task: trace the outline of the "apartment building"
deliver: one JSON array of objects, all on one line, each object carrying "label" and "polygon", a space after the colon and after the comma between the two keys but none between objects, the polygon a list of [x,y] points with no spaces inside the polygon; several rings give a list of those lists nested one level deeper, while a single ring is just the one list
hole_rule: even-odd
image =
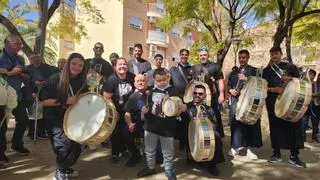
[{"label": "apartment building", "polygon": [[104,59],[108,59],[109,54],[115,52],[128,59],[131,59],[133,54],[133,47],[135,43],[141,43],[143,46],[143,57],[148,60],[153,64],[153,56],[158,53],[164,55],[164,67],[170,67],[175,64],[176,64],[179,58],[179,50],[182,48],[190,48],[193,42],[199,38],[199,34],[197,32],[191,33],[184,37],[182,35],[182,30],[177,26],[168,32],[164,32],[155,24],[156,18],[163,16],[165,13],[165,9],[161,0],[148,1],[140,0],[125,0],[121,1],[115,0],[94,0],[93,3],[101,10],[102,14],[106,21],[104,24],[96,24],[85,21],[85,15],[78,13],[76,14],[76,18],[84,23],[85,26],[88,31],[88,37],[80,42],[69,41],[71,39],[60,39],[58,44],[60,53],[59,56],[67,56],[67,53],[74,51],[80,52],[86,57],[93,57],[93,47],[96,42],[102,42],[105,47]]}]

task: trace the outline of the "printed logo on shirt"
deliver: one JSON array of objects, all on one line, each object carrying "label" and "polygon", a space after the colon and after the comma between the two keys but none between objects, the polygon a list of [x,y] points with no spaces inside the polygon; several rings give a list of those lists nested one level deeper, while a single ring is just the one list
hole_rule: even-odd
[{"label": "printed logo on shirt", "polygon": [[153,104],[151,113],[157,116],[161,117],[165,117],[165,116],[162,110],[162,103],[165,98],[168,97],[168,94],[154,92],[153,94],[152,92],[152,98]]},{"label": "printed logo on shirt", "polygon": [[132,88],[131,84],[127,83],[120,83],[118,87],[119,89],[119,94],[120,96],[124,96],[130,94],[132,90]]}]

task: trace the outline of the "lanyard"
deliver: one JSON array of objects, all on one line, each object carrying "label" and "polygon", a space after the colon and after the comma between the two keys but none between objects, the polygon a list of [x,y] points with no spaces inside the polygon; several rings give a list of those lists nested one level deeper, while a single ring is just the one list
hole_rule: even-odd
[{"label": "lanyard", "polygon": [[[282,78],[282,76],[284,73],[280,67],[275,64],[272,64],[271,67],[272,69],[281,80]],[[277,70],[275,68],[276,66]]]}]

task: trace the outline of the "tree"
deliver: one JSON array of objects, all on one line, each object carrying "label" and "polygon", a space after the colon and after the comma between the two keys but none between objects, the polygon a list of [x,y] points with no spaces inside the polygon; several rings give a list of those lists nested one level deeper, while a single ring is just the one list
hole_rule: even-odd
[{"label": "tree", "polygon": [[[25,1],[20,3],[14,7],[9,7],[8,2],[9,1],[1,0],[0,3],[4,8],[0,8],[0,12],[4,12],[0,16],[0,23],[7,29],[9,33],[17,35],[21,37],[23,45],[22,51],[29,57],[32,53],[39,53],[40,49],[40,35],[39,31],[41,26],[40,21],[42,15],[41,11],[43,8],[43,0],[31,1]],[[101,11],[92,4],[90,0],[78,0],[76,6],[69,0],[53,0],[52,4],[48,7],[48,14],[47,25],[50,21],[55,12],[59,11],[63,14],[61,19],[54,24],[50,26],[54,29],[48,33],[56,37],[60,37],[65,34],[67,34],[76,39],[79,40],[81,37],[86,36],[86,30],[82,23],[75,20],[74,11],[77,11],[86,14],[88,18],[87,20],[96,23],[104,23],[104,19],[101,14]],[[35,37],[34,43],[30,44],[28,43],[22,33],[23,31],[28,30],[30,27],[36,25],[35,29],[36,33],[32,35],[36,36]],[[20,16],[17,19],[19,20],[18,23],[14,21],[9,16],[13,9],[19,9]],[[38,12],[39,16],[35,19],[30,20],[25,18],[25,13],[29,13],[31,12]],[[26,27],[18,27],[18,24],[24,24]],[[69,12],[64,10],[69,9]]]},{"label": "tree", "polygon": [[280,46],[284,39],[286,38],[286,43],[287,57],[289,62],[292,62],[291,53],[291,48],[292,34],[294,27],[294,23],[303,18],[310,15],[320,13],[320,8],[317,7],[317,2],[315,1],[311,2],[311,0],[268,0],[270,1],[262,0],[257,0],[254,9],[256,17],[260,19],[264,19],[269,18],[273,19],[277,21],[277,28],[273,38],[273,47]]},{"label": "tree", "polygon": [[215,45],[215,49],[217,54],[217,62],[222,65],[225,57],[228,52],[230,47],[232,43],[233,38],[239,34],[235,34],[244,17],[247,15],[254,5],[254,1],[249,0],[245,1],[241,0],[176,0],[164,0],[165,7],[167,12],[165,16],[159,19],[157,23],[163,30],[168,31],[174,27],[177,23],[183,23],[185,27],[184,30],[187,31],[193,31],[199,29],[199,27],[208,32],[208,34],[203,34],[205,37],[209,34]]}]

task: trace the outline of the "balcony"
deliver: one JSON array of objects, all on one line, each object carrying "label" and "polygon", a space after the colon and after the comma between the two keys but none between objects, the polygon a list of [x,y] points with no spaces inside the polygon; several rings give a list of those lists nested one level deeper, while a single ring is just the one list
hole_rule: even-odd
[{"label": "balcony", "polygon": [[164,7],[164,5],[163,4],[155,3],[148,3],[148,7],[147,16],[150,17],[159,17],[163,16],[165,12]]},{"label": "balcony", "polygon": [[168,37],[166,33],[162,32],[152,31],[154,30],[149,30],[148,33],[148,38],[146,42],[148,44],[154,44],[158,46],[167,48],[169,43]]}]

